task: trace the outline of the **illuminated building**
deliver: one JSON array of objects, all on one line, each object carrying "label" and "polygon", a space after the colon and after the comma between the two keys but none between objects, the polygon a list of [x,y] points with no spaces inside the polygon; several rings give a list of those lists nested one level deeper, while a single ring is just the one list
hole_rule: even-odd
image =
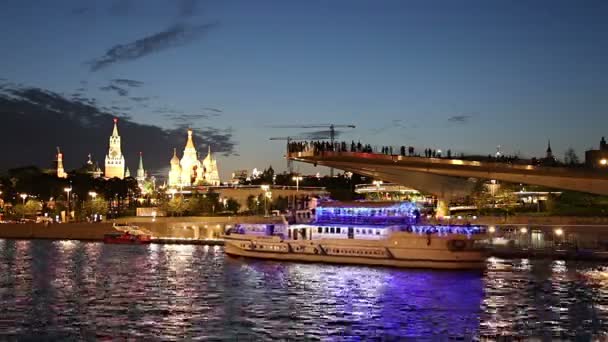
[{"label": "illuminated building", "polygon": [[186,187],[204,184],[217,186],[221,184],[218,171],[217,162],[212,156],[210,146],[207,157],[201,162],[198,158],[198,154],[193,139],[193,131],[189,129],[185,148],[181,160],[179,160],[175,150],[171,163],[169,174],[168,186],[173,187]]},{"label": "illuminated building", "polygon": [[58,146],[57,149],[57,166],[56,173],[58,178],[67,178],[67,174],[64,169],[63,162],[63,155],[60,150]]},{"label": "illuminated building", "polygon": [[140,152],[139,157],[139,163],[136,175],[136,179],[140,188],[142,188],[145,180],[146,179],[146,175],[145,170],[143,164],[143,154],[144,153]]},{"label": "illuminated building", "polygon": [[219,186],[221,182],[219,176],[218,168],[217,165],[217,161],[213,157],[211,152],[211,148],[209,145],[208,150],[208,154],[203,161],[203,165],[204,173],[203,178],[205,183],[214,186]]},{"label": "illuminated building", "polygon": [[125,178],[125,160],[123,155],[121,151],[121,138],[118,133],[117,123],[119,119],[115,118],[113,132],[109,140],[109,150],[106,156],[105,161],[105,178],[113,178],[115,177],[121,179]]},{"label": "illuminated building", "polygon": [[600,143],[599,150],[587,150],[585,153],[585,162],[588,167],[595,168],[608,168],[608,146],[604,137],[602,137]]}]

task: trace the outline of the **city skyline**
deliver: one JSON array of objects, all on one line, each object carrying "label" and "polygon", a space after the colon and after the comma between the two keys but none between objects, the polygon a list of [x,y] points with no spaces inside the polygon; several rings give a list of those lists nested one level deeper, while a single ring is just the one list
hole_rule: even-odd
[{"label": "city skyline", "polygon": [[[120,116],[127,164],[133,170],[142,151],[147,165],[158,174],[165,174],[173,149],[183,147],[185,127],[193,127],[198,148],[205,150],[209,143],[218,156],[222,179],[227,179],[233,170],[272,167],[282,171],[285,167],[283,142],[268,141],[268,137],[299,135],[304,129],[275,129],[271,125],[339,123],[357,125],[339,138],[380,145],[410,145],[486,155],[495,152],[498,144],[506,155],[519,152],[525,156],[542,156],[550,138],[555,156],[561,159],[571,145],[582,160],[584,150],[596,147],[608,123],[604,117],[608,104],[600,90],[607,88],[605,58],[608,47],[599,43],[608,25],[603,21],[608,6],[599,1],[585,3],[547,2],[500,4],[477,1],[458,2],[381,2],[356,1],[324,3],[242,2],[152,1],[149,7],[135,1],[114,1],[107,3],[64,1],[34,5],[10,1],[0,15],[0,36],[6,47],[0,71],[0,110],[6,124],[2,145],[20,147],[6,156],[0,170],[31,164],[49,166],[58,145],[63,149],[66,171],[81,166],[90,152],[98,162],[104,158],[111,117]],[[25,129],[40,139],[21,139]],[[49,119],[49,108],[60,107],[53,119]]]}]

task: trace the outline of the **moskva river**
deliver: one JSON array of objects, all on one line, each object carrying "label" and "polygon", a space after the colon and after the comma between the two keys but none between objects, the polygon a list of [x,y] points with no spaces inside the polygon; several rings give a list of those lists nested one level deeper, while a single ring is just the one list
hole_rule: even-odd
[{"label": "moskva river", "polygon": [[439,271],[289,263],[239,259],[226,256],[221,247],[181,245],[126,246],[74,241],[50,241],[0,240],[0,340],[239,340],[397,340],[403,337],[443,340],[453,337],[472,339],[496,338],[501,335],[547,339],[603,339],[608,337],[608,273],[597,272],[600,265],[574,262],[488,259],[488,270],[483,272]]}]

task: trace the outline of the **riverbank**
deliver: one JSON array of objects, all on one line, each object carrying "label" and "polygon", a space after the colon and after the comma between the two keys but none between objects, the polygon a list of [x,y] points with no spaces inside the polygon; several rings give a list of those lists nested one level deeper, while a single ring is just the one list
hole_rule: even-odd
[{"label": "riverbank", "polygon": [[[232,216],[228,217],[160,217],[156,218],[140,217],[133,217],[121,218],[111,222],[93,223],[85,222],[54,224],[32,223],[19,224],[15,223],[0,224],[0,238],[13,239],[57,239],[80,240],[103,240],[104,235],[117,232],[113,228],[114,223],[134,225],[147,234],[151,235],[155,240],[171,242],[172,241],[204,241],[217,240],[225,230],[237,224],[245,222],[250,223],[261,223],[276,224],[281,222],[279,217],[264,217],[254,216],[238,217]],[[177,244],[186,242],[173,242]]]}]

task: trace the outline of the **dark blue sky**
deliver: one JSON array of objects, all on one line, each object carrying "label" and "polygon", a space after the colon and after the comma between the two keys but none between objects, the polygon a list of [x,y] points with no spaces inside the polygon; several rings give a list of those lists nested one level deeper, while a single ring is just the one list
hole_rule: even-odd
[{"label": "dark blue sky", "polygon": [[[165,112],[194,114],[183,120],[195,127],[232,128],[238,155],[219,159],[224,178],[235,168],[262,168],[270,163],[282,170],[283,143],[267,141],[269,136],[296,135],[306,130],[268,128],[276,124],[351,123],[358,127],[343,137],[378,144],[409,145],[483,154],[494,153],[498,144],[506,154],[519,152],[525,156],[542,155],[549,138],[558,157],[571,145],[581,156],[584,149],[597,145],[601,136],[608,134],[608,2],[604,1],[166,1],[40,1],[4,0],[0,13],[1,79],[67,94],[77,92],[107,105],[132,108],[126,112],[136,122],[167,127],[176,125]],[[107,88],[112,79],[130,79],[144,83],[130,88],[128,97]]]}]

